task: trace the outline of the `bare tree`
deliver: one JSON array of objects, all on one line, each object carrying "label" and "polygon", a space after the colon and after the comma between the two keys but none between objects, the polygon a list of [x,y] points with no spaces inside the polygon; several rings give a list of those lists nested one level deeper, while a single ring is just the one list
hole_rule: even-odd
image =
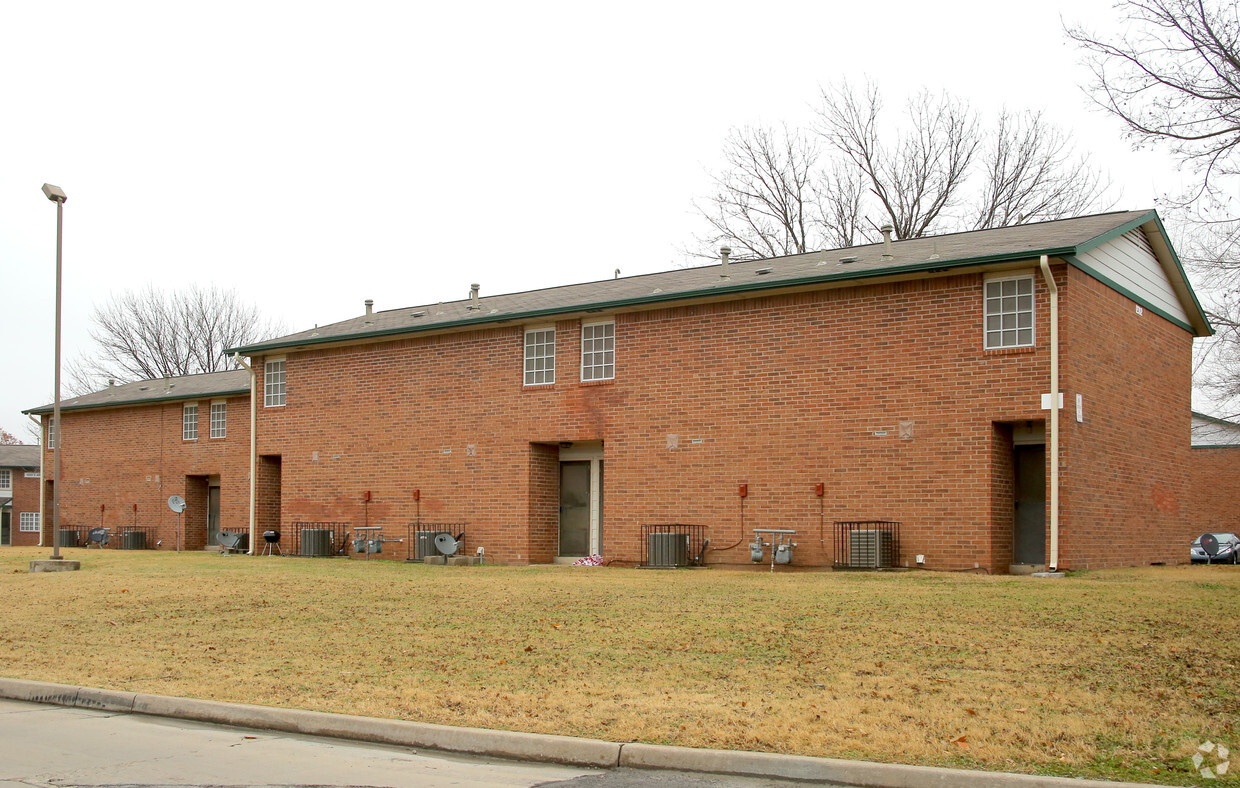
[{"label": "bare tree", "polygon": [[1235,203],[1236,179],[1240,174],[1240,12],[1234,2],[1198,0],[1125,0],[1117,4],[1125,32],[1106,37],[1077,26],[1066,29],[1069,36],[1079,44],[1094,78],[1087,88],[1098,105],[1124,123],[1135,145],[1164,144],[1197,175],[1197,183],[1185,194],[1175,195],[1170,203],[1181,232],[1180,248],[1188,265],[1208,292],[1206,311],[1218,333],[1198,350],[1195,383],[1213,396],[1218,406],[1235,414],[1240,393],[1240,212]]},{"label": "bare tree", "polygon": [[1065,217],[1101,207],[1110,183],[1084,157],[1076,154],[1067,133],[1049,123],[1040,113],[1001,113],[992,127],[985,127],[968,104],[947,94],[920,93],[906,103],[903,124],[887,122],[879,89],[869,82],[859,91],[846,82],[824,89],[813,130],[734,129],[724,145],[725,170],[715,176],[716,194],[696,206],[713,232],[697,239],[704,249],[698,256],[713,257],[718,242],[727,242],[743,255],[761,258],[876,241],[880,224],[892,223],[897,238],[913,238],[936,232],[980,229]]},{"label": "bare tree", "polygon": [[225,349],[269,338],[283,332],[282,327],[263,318],[256,305],[243,303],[235,290],[193,286],[186,290],[170,293],[151,287],[136,291],[127,291],[94,308],[91,317],[93,327],[90,334],[96,348],[68,365],[67,386],[76,396],[102,388],[109,379],[128,381],[237,369],[237,362],[223,354]]},{"label": "bare tree", "polygon": [[1094,78],[1089,90],[1097,104],[1123,121],[1138,142],[1166,142],[1174,154],[1197,170],[1202,191],[1209,192],[1216,179],[1238,174],[1237,150],[1240,145],[1240,14],[1235,3],[1199,0],[1127,0],[1116,5],[1123,10],[1122,20],[1126,33],[1106,38],[1079,27],[1068,27],[1067,34],[1083,48]]},{"label": "bare tree", "polygon": [[975,113],[964,103],[947,95],[935,97],[925,91],[909,101],[906,107],[910,129],[887,143],[880,137],[882,101],[877,86],[868,83],[863,91],[854,90],[847,82],[824,91],[818,115],[818,132],[857,169],[880,205],[885,218],[893,224],[896,238],[918,238],[932,229],[944,211],[954,205],[980,143]]},{"label": "bare tree", "polygon": [[1075,154],[1068,134],[1047,122],[1041,112],[1011,113],[1005,110],[998,116],[994,129],[987,134],[980,157],[982,168],[980,190],[976,198],[971,229],[987,229],[1078,215],[1105,206],[1100,197],[1109,190],[1110,182],[1100,171],[1090,166],[1087,157]]},{"label": "bare tree", "polygon": [[714,247],[723,242],[734,247],[739,257],[768,257],[806,252],[827,244],[845,246],[853,244],[857,215],[849,213],[850,198],[857,185],[846,180],[839,183],[817,168],[822,152],[818,141],[800,132],[783,127],[779,130],[767,128],[733,128],[724,145],[725,171],[714,176],[716,191],[704,204],[694,204],[711,229],[710,235],[697,239],[707,250],[699,256],[714,257]]}]

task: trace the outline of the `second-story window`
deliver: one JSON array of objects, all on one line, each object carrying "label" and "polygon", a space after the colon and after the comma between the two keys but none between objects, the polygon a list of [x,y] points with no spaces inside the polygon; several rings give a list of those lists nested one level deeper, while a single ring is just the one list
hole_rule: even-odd
[{"label": "second-story window", "polygon": [[214,439],[226,438],[226,422],[227,406],[226,402],[213,402],[210,406],[210,437]]},{"label": "second-story window", "polygon": [[529,329],[525,333],[524,374],[524,385],[551,384],[555,382],[555,329]]},{"label": "second-story window", "polygon": [[286,363],[284,359],[265,361],[264,392],[264,407],[278,407],[286,405]]},{"label": "second-story window", "polygon": [[581,381],[614,379],[615,367],[614,334],[615,322],[606,322],[582,325],[581,355],[582,361]]},{"label": "second-story window", "polygon": [[183,439],[188,441],[197,440],[198,436],[198,405],[195,403],[188,403],[183,406]]}]

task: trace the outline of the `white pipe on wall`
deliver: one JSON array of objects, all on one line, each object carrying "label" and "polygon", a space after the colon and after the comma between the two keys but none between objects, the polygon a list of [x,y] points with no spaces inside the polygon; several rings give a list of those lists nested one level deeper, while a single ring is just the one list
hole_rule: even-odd
[{"label": "white pipe on wall", "polygon": [[1051,379],[1050,428],[1050,557],[1048,564],[1048,571],[1057,571],[1059,559],[1059,395],[1058,290],[1050,270],[1048,256],[1043,254],[1040,258],[1040,266],[1050,294],[1050,375]]},{"label": "white pipe on wall", "polygon": [[249,555],[256,555],[256,477],[257,455],[257,440],[256,423],[257,419],[256,382],[256,373],[250,363],[240,357],[239,353],[235,353],[233,358],[250,372],[250,480],[249,503]]}]

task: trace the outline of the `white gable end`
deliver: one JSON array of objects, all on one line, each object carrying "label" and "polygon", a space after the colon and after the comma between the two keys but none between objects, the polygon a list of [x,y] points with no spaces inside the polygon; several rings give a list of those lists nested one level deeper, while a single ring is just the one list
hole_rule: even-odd
[{"label": "white gable end", "polygon": [[1078,256],[1079,260],[1089,269],[1167,314],[1185,323],[1189,323],[1190,319],[1165,272],[1152,250],[1144,233],[1138,228]]}]

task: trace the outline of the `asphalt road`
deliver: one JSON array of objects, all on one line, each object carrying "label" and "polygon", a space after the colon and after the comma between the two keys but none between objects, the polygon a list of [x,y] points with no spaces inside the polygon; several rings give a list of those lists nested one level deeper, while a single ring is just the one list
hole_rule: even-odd
[{"label": "asphalt road", "polygon": [[776,788],[804,783],[625,769],[595,770],[536,763],[509,761],[236,728],[171,719],[45,705],[0,699],[0,788],[43,786],[143,786],[367,786],[436,788],[449,785],[457,788],[554,785],[575,788],[650,786]]}]

